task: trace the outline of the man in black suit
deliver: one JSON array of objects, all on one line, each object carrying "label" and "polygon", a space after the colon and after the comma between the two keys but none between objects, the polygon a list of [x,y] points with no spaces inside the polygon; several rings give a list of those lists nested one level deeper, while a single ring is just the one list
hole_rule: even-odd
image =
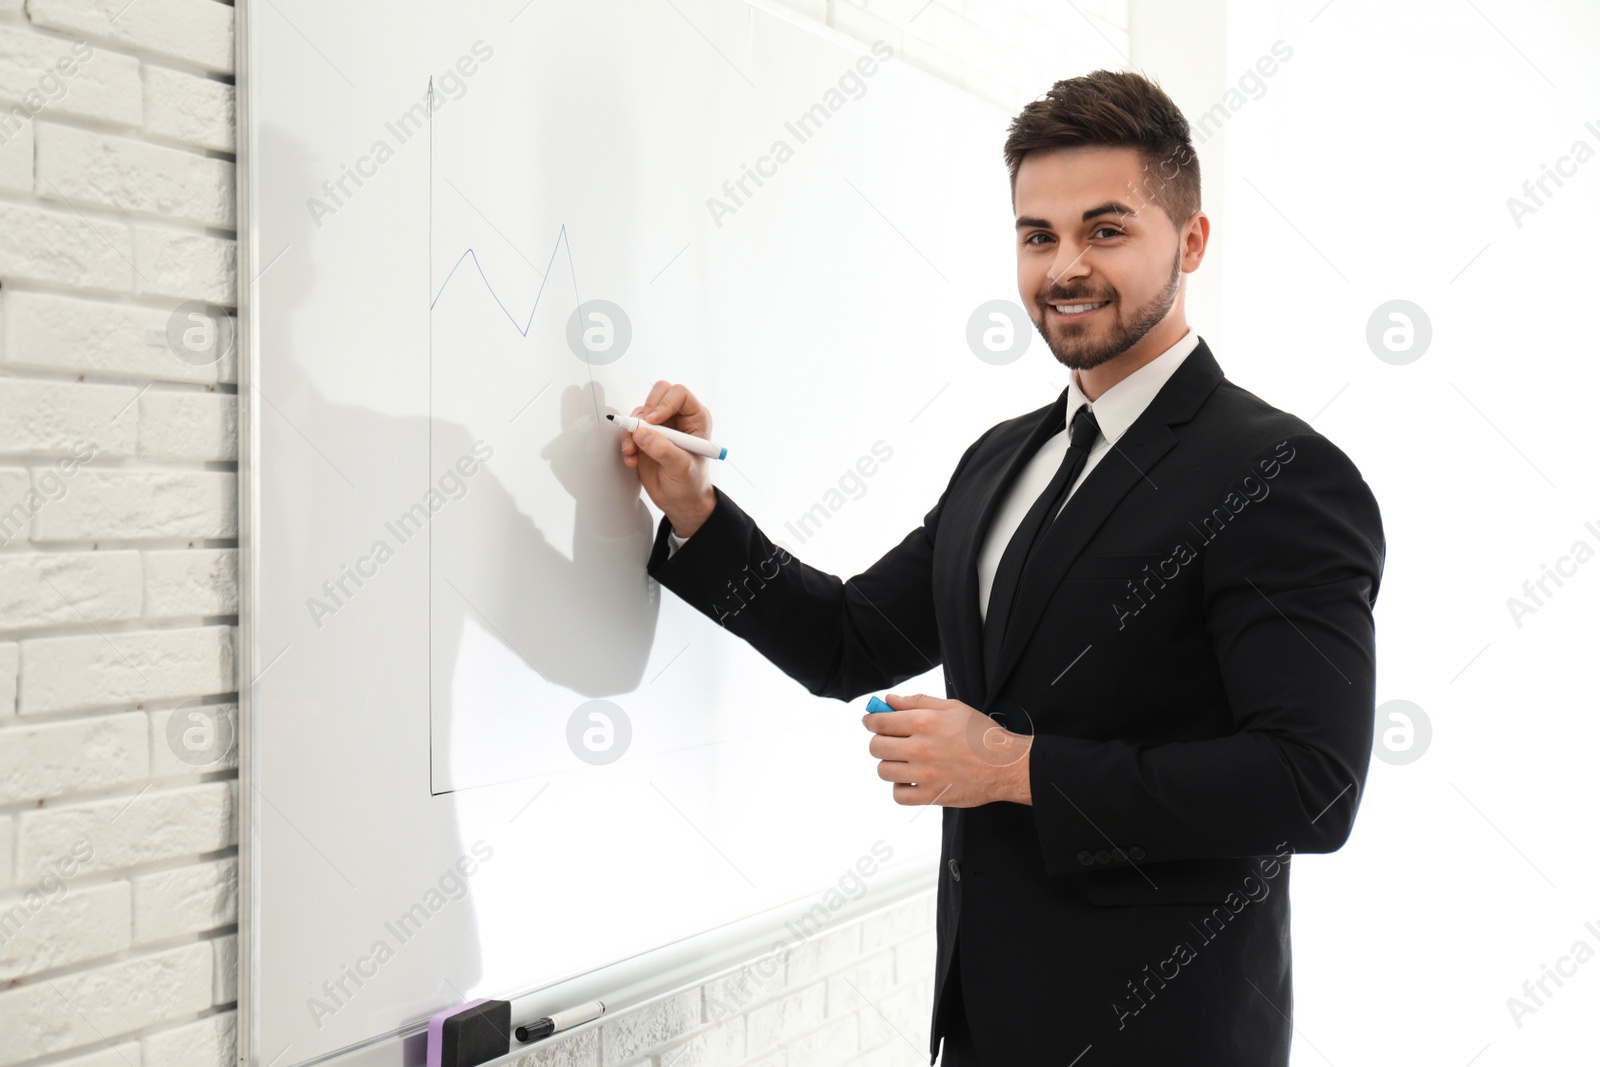
[{"label": "man in black suit", "polygon": [[[1379,508],[1354,464],[1311,426],[1227,380],[1208,346],[1185,324],[1182,276],[1200,266],[1209,233],[1187,121],[1161,90],[1136,74],[1101,71],[1059,83],[1015,118],[1008,136],[1021,297],[1072,384],[1051,404],[989,428],[966,451],[925,522],[864,572],[842,582],[779,549],[709,477],[709,464],[642,428],[623,440],[622,454],[664,513],[647,571],[663,585],[738,635],[816,695],[850,700],[944,664],[947,697],[889,695],[895,711],[864,716],[872,752],[898,803],[943,806],[932,1049],[948,1065],[1286,1065],[1292,1032],[1289,869],[1293,853],[1337,851],[1349,836],[1367,773],[1374,721],[1375,643],[1372,613],[1385,555]],[[711,415],[684,386],[659,381],[636,415],[709,438]]]}]

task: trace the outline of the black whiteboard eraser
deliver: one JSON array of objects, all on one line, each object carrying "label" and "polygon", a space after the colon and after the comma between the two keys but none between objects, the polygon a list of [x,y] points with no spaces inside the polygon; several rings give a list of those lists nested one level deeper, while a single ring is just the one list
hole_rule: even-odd
[{"label": "black whiteboard eraser", "polygon": [[484,999],[470,1002],[431,1016],[428,1029],[428,1067],[473,1067],[506,1055],[510,1052],[511,1006],[509,1001]]}]

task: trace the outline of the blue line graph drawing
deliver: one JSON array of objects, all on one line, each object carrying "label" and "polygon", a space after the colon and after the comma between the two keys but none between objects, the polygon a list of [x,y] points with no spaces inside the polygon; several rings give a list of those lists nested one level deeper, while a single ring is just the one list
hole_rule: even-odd
[{"label": "blue line graph drawing", "polygon": [[[495,289],[483,269],[474,248],[469,246],[457,259],[436,292],[432,293],[428,309],[429,315],[430,413],[431,418],[432,369],[434,353],[433,313],[446,288],[463,262],[470,257],[481,280],[498,307],[523,338],[527,337],[550,276],[557,252],[563,243],[566,247],[569,275],[572,281],[576,309],[583,308],[570,240],[564,221],[560,226],[531,309],[525,323],[519,323]],[[429,78],[427,93],[429,103],[428,128],[428,240],[430,289],[433,267],[435,178],[432,104],[434,95],[433,78]],[[584,346],[583,358],[596,420],[601,418],[595,386],[592,361],[588,354],[587,337],[579,330]]]},{"label": "blue line graph drawing", "polygon": [[572,277],[575,302],[581,307],[575,269],[572,260],[571,245],[563,222],[555,240],[532,307],[529,312],[526,322],[520,323],[504,302],[485,273],[473,248],[468,246],[452,267],[430,303],[430,312],[436,306],[457,270],[470,257],[486,289],[507,318],[523,337],[527,336],[549,278],[558,251],[562,243],[566,242],[569,273]]},{"label": "blue line graph drawing", "polygon": [[[560,224],[526,318],[520,322],[489,278],[473,246],[469,246],[458,256],[437,289],[433,290],[435,235],[435,168],[433,114],[434,84],[430,77],[427,90],[428,108],[428,220],[427,235],[429,300],[428,309],[428,453],[431,465],[434,448],[434,390],[436,369],[446,371],[452,365],[448,345],[438,351],[434,317],[437,308],[458,271],[469,259],[485,290],[522,339],[528,338],[563,243],[566,247],[567,266],[572,285],[575,316],[583,309],[570,237],[565,221]],[[434,744],[434,691],[435,645],[431,620],[428,633],[429,741],[429,787],[431,795],[441,795],[435,775]],[[579,329],[581,352],[574,344],[574,354],[583,358],[596,424],[602,420],[586,333]],[[435,537],[431,522],[428,528],[428,619],[434,618]]]}]

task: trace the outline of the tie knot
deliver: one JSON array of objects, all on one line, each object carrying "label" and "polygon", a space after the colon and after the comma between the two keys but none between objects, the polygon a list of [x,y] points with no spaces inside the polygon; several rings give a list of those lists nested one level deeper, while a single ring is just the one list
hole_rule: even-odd
[{"label": "tie knot", "polygon": [[1070,422],[1070,441],[1072,447],[1088,451],[1099,433],[1098,421],[1087,404],[1080,406]]}]

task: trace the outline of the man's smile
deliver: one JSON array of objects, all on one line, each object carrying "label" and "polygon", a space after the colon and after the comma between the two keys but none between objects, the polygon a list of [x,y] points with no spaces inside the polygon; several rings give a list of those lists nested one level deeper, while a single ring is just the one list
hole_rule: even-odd
[{"label": "man's smile", "polygon": [[1066,323],[1081,321],[1103,308],[1109,305],[1110,301],[1059,303],[1046,305],[1050,309],[1049,316],[1050,320]]}]

